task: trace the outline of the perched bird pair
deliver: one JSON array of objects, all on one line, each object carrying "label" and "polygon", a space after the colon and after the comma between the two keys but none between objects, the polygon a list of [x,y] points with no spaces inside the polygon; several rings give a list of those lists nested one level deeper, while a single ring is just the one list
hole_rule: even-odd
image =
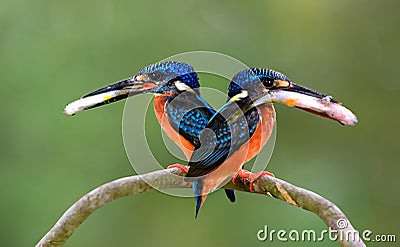
[{"label": "perched bird pair", "polygon": [[[114,102],[137,94],[150,93],[155,94],[154,107],[157,118],[164,131],[183,151],[189,161],[188,167],[181,165],[173,165],[184,170],[188,181],[191,181],[196,200],[196,217],[207,195],[233,178],[239,176],[250,179],[252,189],[252,182],[261,175],[273,175],[266,171],[253,174],[247,171],[242,170],[242,166],[257,154],[270,138],[276,119],[275,111],[272,103],[277,102],[296,107],[324,117],[339,121],[342,125],[355,125],[357,120],[353,113],[331,97],[295,84],[283,74],[273,70],[261,68],[250,68],[242,71],[235,75],[228,86],[228,101],[220,110],[216,111],[200,96],[198,75],[190,65],[179,62],[161,62],[146,67],[133,76],[97,90],[68,105],[65,109],[65,114],[73,115],[77,112]],[[233,190],[224,190],[230,201],[235,201],[235,196]]]}]

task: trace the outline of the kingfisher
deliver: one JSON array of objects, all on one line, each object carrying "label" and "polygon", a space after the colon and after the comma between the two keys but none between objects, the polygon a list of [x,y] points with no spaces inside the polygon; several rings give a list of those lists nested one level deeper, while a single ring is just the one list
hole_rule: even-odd
[{"label": "kingfisher", "polygon": [[[134,95],[148,93],[154,94],[154,110],[158,121],[164,131],[174,143],[176,143],[184,153],[188,161],[193,151],[201,145],[199,137],[201,132],[216,111],[200,96],[200,89],[199,79],[197,74],[191,65],[185,63],[172,61],[166,61],[153,64],[146,67],[141,70],[135,75],[94,91],[85,95],[80,99],[68,105],[65,109],[65,114],[69,115],[73,115],[80,111],[93,108],[121,100]],[[229,189],[225,189],[226,195],[231,202],[235,202],[235,197],[234,190]],[[187,172],[187,167],[176,163],[168,168],[177,167]]]},{"label": "kingfisher", "polygon": [[[80,111],[93,108],[143,93],[151,93],[155,95],[154,108],[158,121],[168,136],[182,149],[189,161],[189,169],[181,165],[176,165],[187,172],[187,177],[191,180],[196,198],[196,216],[207,195],[233,177],[233,181],[237,176],[250,178],[250,189],[254,180],[263,174],[273,175],[266,171],[254,174],[241,169],[242,165],[256,155],[270,137],[275,121],[275,113],[272,103],[277,102],[296,107],[340,122],[345,125],[355,124],[352,118],[352,113],[331,97],[297,85],[293,83],[285,76],[277,71],[265,69],[250,69],[239,72],[232,80],[228,89],[228,102],[217,112],[204,100],[200,97],[198,76],[190,65],[178,62],[163,62],[148,66],[135,75],[95,91],[68,105],[65,109],[65,114],[72,115]],[[231,201],[235,200],[233,192],[229,190],[225,192]]]},{"label": "kingfisher", "polygon": [[262,175],[273,175],[266,171],[259,172],[255,174],[242,170],[243,164],[255,156],[266,143],[270,137],[276,120],[276,114],[272,103],[278,102],[289,106],[296,107],[321,116],[335,120],[344,125],[353,125],[357,124],[357,119],[351,111],[342,106],[340,102],[331,97],[296,84],[289,80],[287,76],[277,71],[264,68],[249,68],[235,75],[229,85],[228,92],[228,102],[213,116],[205,127],[205,131],[201,134],[202,146],[194,150],[188,165],[189,169],[186,175],[188,181],[191,181],[196,201],[196,217],[208,194],[224,184],[232,178],[233,182],[239,176],[250,179],[250,191],[255,179]]}]

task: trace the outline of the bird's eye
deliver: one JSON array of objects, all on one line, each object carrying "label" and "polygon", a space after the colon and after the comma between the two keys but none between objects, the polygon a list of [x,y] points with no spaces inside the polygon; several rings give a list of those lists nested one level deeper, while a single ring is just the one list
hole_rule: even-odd
[{"label": "bird's eye", "polygon": [[269,88],[271,88],[274,84],[274,80],[269,78],[264,78],[263,77],[262,82],[264,86],[264,87]]},{"label": "bird's eye", "polygon": [[156,72],[149,73],[149,75],[148,75],[150,80],[157,81],[159,81],[162,77],[162,73],[158,71],[154,71]]}]

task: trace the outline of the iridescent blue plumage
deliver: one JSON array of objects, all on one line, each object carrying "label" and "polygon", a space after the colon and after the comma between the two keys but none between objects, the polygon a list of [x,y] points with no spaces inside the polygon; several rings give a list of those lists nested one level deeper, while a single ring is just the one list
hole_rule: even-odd
[{"label": "iridescent blue plumage", "polygon": [[[250,97],[257,96],[265,89],[262,82],[270,80],[282,80],[284,81],[289,80],[285,75],[277,71],[271,69],[263,68],[248,68],[250,69],[243,70],[236,74],[233,78],[228,90],[233,96],[238,90],[238,86],[244,90],[248,91]],[[231,94],[227,96],[232,97]]]},{"label": "iridescent blue plumage", "polygon": [[[259,116],[256,108],[250,107],[252,103],[250,97],[246,97],[237,101],[226,103],[210,120],[206,127],[212,131],[206,133],[202,136],[203,144],[201,148],[195,150],[189,163],[190,168],[187,177],[196,177],[205,175],[213,170],[223,163],[227,158],[233,154],[246,142],[247,142],[254,132],[257,126],[259,120]],[[243,110],[246,109],[244,113],[240,111]],[[231,135],[235,132],[235,136]]]},{"label": "iridescent blue plumage", "polygon": [[[182,81],[192,89],[196,89],[200,87],[200,86],[197,74],[194,70],[193,67],[185,63],[179,62],[170,61],[166,62],[162,62],[153,64],[144,68],[138,72],[136,76],[145,74],[153,78],[151,79],[167,82],[171,82],[163,86],[163,89],[168,90],[172,82],[177,81]],[[160,90],[160,88],[157,89]]]},{"label": "iridescent blue plumage", "polygon": [[206,126],[211,118],[215,114],[215,110],[210,106],[198,95],[192,92],[187,92],[179,95],[178,97],[170,98],[167,102],[165,106],[165,111],[169,121],[172,127],[190,142],[195,148],[200,146],[200,140],[199,138],[202,131]]}]

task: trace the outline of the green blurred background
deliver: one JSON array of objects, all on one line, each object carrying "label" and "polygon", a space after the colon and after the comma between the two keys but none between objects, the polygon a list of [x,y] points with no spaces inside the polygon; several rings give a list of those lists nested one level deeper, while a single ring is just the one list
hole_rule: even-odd
[{"label": "green blurred background", "polygon": [[[65,105],[89,91],[135,73],[142,67],[178,53],[196,50],[209,50],[228,54],[251,66],[276,68],[303,85],[332,95],[342,101],[359,116],[359,124],[355,127],[344,127],[334,122],[283,106],[277,106],[278,118],[277,140],[274,154],[268,168],[278,177],[319,193],[337,204],[347,215],[357,229],[369,229],[377,234],[396,234],[400,239],[399,208],[399,117],[398,98],[400,87],[398,74],[400,34],[399,1],[312,1],[218,1],[98,1],[84,0],[79,2],[46,0],[33,1],[3,0],[0,10],[0,79],[2,86],[0,169],[1,193],[1,246],[31,246],[43,236],[70,205],[90,190],[108,181],[134,173],[125,153],[121,133],[121,122],[124,103],[120,102],[70,118],[61,114]],[[66,246],[205,246],[338,246],[335,242],[307,243],[258,241],[255,234],[267,224],[270,229],[283,230],[325,229],[325,225],[313,214],[266,196],[237,193],[238,203],[229,204],[221,190],[210,196],[195,221],[193,198],[178,198],[155,192],[120,199],[98,210],[79,227]],[[217,84],[201,76],[203,86],[226,88],[228,82]],[[175,159],[160,149],[161,158],[167,165]],[[156,129],[154,136],[159,136],[159,126],[155,121],[149,126]],[[386,244],[372,246],[391,246]]]}]

